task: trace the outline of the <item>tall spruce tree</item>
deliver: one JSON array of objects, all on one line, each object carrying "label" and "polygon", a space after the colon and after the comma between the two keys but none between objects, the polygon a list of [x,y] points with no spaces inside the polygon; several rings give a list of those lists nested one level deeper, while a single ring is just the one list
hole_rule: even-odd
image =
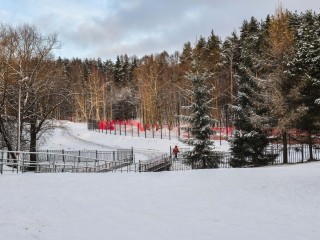
[{"label": "tall spruce tree", "polygon": [[263,69],[259,77],[263,81],[260,81],[264,92],[264,104],[268,110],[269,125],[278,129],[281,135],[283,146],[283,162],[288,163],[288,131],[293,128],[295,123],[301,114],[299,108],[295,102],[298,97],[297,90],[299,87],[300,83],[287,74],[288,66],[288,62],[291,61],[294,51],[294,40],[293,36],[294,30],[291,25],[291,14],[280,6],[276,10],[275,14],[270,18],[266,29],[264,50],[260,57],[259,62]]},{"label": "tall spruce tree", "polygon": [[261,104],[263,100],[260,93],[261,91],[260,87],[257,81],[256,81],[259,69],[259,66],[255,64],[261,52],[261,40],[260,35],[261,33],[259,24],[255,18],[251,18],[250,22],[244,21],[241,30],[241,34],[238,48],[240,51],[240,55],[234,64],[235,72],[235,76],[237,80],[238,88],[238,92],[236,96],[236,105],[232,105],[231,108],[236,114],[236,118],[234,122],[236,129],[232,138],[229,139],[231,146],[231,155],[232,155],[230,163],[232,167],[240,167],[248,165],[258,166],[267,164],[274,160],[274,156],[265,154],[265,149],[268,143],[267,137],[263,132],[261,128],[264,122],[264,118],[263,116],[266,110]]},{"label": "tall spruce tree", "polygon": [[295,38],[296,42],[294,59],[288,64],[290,77],[300,82],[300,86],[298,90],[301,99],[296,100],[301,109],[302,115],[296,122],[296,127],[303,131],[307,132],[307,140],[309,147],[309,152],[310,160],[313,160],[312,141],[312,135],[314,131],[318,131],[320,128],[320,106],[317,102],[317,100],[320,96],[320,41],[320,14],[318,14],[308,11],[299,15],[298,17],[298,24]]},{"label": "tall spruce tree", "polygon": [[202,69],[198,68],[193,71],[188,72],[186,76],[187,79],[191,84],[193,88],[187,91],[193,100],[192,104],[183,108],[187,109],[191,114],[188,116],[182,116],[183,120],[187,121],[190,125],[192,138],[184,141],[186,143],[194,147],[187,157],[188,163],[194,168],[217,168],[219,159],[213,153],[213,147],[210,147],[214,144],[210,140],[210,136],[213,132],[211,128],[213,124],[214,120],[210,117],[211,109],[210,104],[211,106],[212,99],[210,96],[212,89],[208,86],[207,82],[211,75],[209,72],[201,70]]}]

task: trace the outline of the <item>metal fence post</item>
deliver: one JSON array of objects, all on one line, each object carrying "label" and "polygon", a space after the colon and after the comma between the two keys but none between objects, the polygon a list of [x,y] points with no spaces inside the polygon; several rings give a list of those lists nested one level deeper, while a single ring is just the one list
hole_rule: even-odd
[{"label": "metal fence post", "polygon": [[4,157],[4,153],[2,150],[1,155],[1,162],[0,169],[0,173],[3,174],[3,169]]},{"label": "metal fence post", "polygon": [[104,130],[103,124],[103,121],[100,121],[101,126],[100,124],[101,128],[102,134]]},{"label": "metal fence post", "polygon": [[65,160],[64,149],[62,149],[62,151],[63,157],[62,155],[63,159],[63,164],[64,162],[63,167],[63,172],[65,172]]},{"label": "metal fence post", "polygon": [[154,139],[154,126],[152,124],[152,133]]},{"label": "metal fence post", "polygon": [[146,138],[147,131],[146,126],[146,124],[144,124],[145,137]]},{"label": "metal fence post", "polygon": [[131,128],[132,136],[133,138],[133,123],[131,123]]},{"label": "metal fence post", "polygon": [[17,167],[16,165],[17,168],[16,169],[18,174],[19,170],[20,158],[20,151],[18,157],[16,161],[17,161]]},{"label": "metal fence post", "polygon": [[303,164],[304,158],[304,146],[302,142],[301,154],[302,152],[302,157],[301,161]]},{"label": "metal fence post", "polygon": [[131,163],[133,163],[134,158],[133,155],[134,157],[133,152],[133,147],[131,147]]},{"label": "metal fence post", "polygon": [[39,154],[36,159],[36,173],[40,172],[39,171],[39,166],[40,168],[39,161]]},{"label": "metal fence post", "polygon": [[24,173],[24,157],[23,153],[21,153],[22,161],[22,168],[21,172]]}]

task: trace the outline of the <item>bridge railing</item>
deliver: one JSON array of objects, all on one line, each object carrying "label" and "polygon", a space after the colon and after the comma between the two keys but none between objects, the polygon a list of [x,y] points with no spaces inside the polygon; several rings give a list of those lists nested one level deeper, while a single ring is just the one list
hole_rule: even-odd
[{"label": "bridge railing", "polygon": [[[0,151],[0,174],[7,172],[25,172],[29,171],[40,172],[87,172],[110,171],[131,164],[134,160],[133,149],[123,149],[111,152],[95,151],[50,151],[40,152],[6,151]],[[94,156],[91,152],[95,152]]]},{"label": "bridge railing", "polygon": [[162,154],[162,155],[147,161],[139,161],[139,172],[151,172],[158,171],[166,169],[169,170],[170,167],[172,162],[171,157],[167,154]]}]

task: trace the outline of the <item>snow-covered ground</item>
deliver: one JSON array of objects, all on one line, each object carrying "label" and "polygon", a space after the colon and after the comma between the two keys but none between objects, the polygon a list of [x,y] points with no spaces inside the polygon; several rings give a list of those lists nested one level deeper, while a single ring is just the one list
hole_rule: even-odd
[{"label": "snow-covered ground", "polygon": [[[210,240],[214,239],[239,240],[290,240],[318,240],[320,235],[320,163],[296,164],[295,165],[245,169],[226,169],[149,173],[90,173],[8,174],[0,175],[0,239],[9,240],[86,240],[90,239],[99,240],[111,239],[116,240],[181,240]],[[71,149],[86,149],[114,147],[128,148],[132,146],[142,150],[147,149],[157,152],[166,150],[168,146],[175,144],[173,141],[161,140],[161,144],[154,139],[148,139],[113,136],[100,142],[101,133],[86,132],[81,124],[67,123],[69,133],[61,129],[55,132],[45,147]],[[142,141],[148,141],[150,145]]]},{"label": "snow-covered ground", "polygon": [[[89,131],[88,132],[86,123],[74,123],[66,121],[64,122],[60,122],[54,123],[60,127],[55,130],[52,135],[40,148],[44,150],[49,149],[82,150],[103,150],[107,151],[122,148],[129,148],[133,147],[136,160],[145,160],[164,153],[170,153],[170,146],[173,147],[177,144],[179,148],[190,148],[177,139],[171,139],[173,140],[154,138],[135,137],[120,135],[106,134],[101,132]],[[221,146],[219,141],[215,141],[215,148],[220,151],[228,150],[229,146],[226,141],[222,141]]]}]

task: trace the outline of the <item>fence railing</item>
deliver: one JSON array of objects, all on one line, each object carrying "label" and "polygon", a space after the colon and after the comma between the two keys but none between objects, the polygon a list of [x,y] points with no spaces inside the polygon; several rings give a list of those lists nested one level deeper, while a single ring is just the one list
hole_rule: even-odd
[{"label": "fence railing", "polygon": [[142,172],[154,172],[166,170],[170,170],[172,160],[169,154],[164,154],[162,155],[147,161],[139,161],[139,171]]},{"label": "fence railing", "polygon": [[134,160],[133,149],[120,149],[116,151],[80,151],[48,150],[44,152],[0,151],[0,173],[9,171],[14,172],[25,172],[29,171],[40,172],[93,172],[114,171],[119,168],[132,164]]},{"label": "fence railing", "polygon": [[[290,145],[288,148],[288,164],[292,164],[303,163],[310,161],[310,157],[309,146],[305,144],[298,145]],[[203,168],[201,161],[192,165],[188,163],[186,156],[189,152],[185,149],[182,153],[178,154],[178,158],[176,159],[173,158],[170,170],[173,171],[190,170]],[[266,148],[265,153],[266,154],[274,155],[275,157],[274,161],[268,163],[262,162],[257,166],[272,165],[279,165],[284,164],[283,157],[283,149],[282,145],[271,145]],[[231,168],[232,166],[231,162],[233,157],[230,152],[216,152],[218,151],[212,153],[212,162],[217,161],[217,168]],[[312,149],[313,160],[320,160],[320,145],[314,145]],[[254,167],[256,166],[251,164],[251,158],[243,158],[243,163],[239,165],[242,167]],[[235,157],[241,158],[241,155]],[[209,165],[210,163],[210,159],[208,159]]]},{"label": "fence railing", "polygon": [[[0,151],[0,174],[8,171],[13,172],[25,172],[31,169],[35,172],[133,172],[151,172],[168,170],[169,171],[174,171],[200,169],[204,167],[201,161],[191,164],[188,163],[186,156],[189,150],[188,148],[181,148],[177,159],[173,158],[171,154],[164,154],[155,158],[145,161],[134,162],[134,158],[133,149],[120,149],[116,151],[91,151],[49,150],[35,153],[10,151]],[[288,148],[288,164],[293,164],[306,162],[310,160],[310,152],[307,145],[295,145]],[[230,168],[234,165],[230,164],[234,156],[229,152],[216,152],[212,152],[212,163],[208,160],[207,166],[222,168]],[[283,164],[282,146],[278,145],[270,145],[266,150],[267,153],[276,155],[274,161],[267,163],[262,163],[261,165]],[[313,160],[320,160],[320,147],[316,144],[312,149]],[[238,167],[253,167],[258,166],[250,164],[251,158],[242,158],[244,162]]]},{"label": "fence railing", "polygon": [[115,151],[110,151],[90,150],[77,150],[79,151],[71,150],[63,150],[65,149],[59,150],[50,150],[40,151],[42,152],[58,154],[62,156],[65,155],[69,155],[78,157],[80,161],[83,158],[89,158],[101,160],[106,161],[120,161],[124,159],[134,158],[133,149],[133,148],[129,149],[118,149]]},{"label": "fence railing", "polygon": [[[288,145],[288,163],[291,164],[302,163],[310,160],[311,156],[310,155],[309,145],[305,144],[290,144],[292,145]],[[283,164],[283,146],[281,145],[269,145],[266,150],[268,153],[277,154],[277,156],[274,162],[274,164]],[[317,144],[312,146],[312,155],[315,160],[320,160],[320,145]]]}]

